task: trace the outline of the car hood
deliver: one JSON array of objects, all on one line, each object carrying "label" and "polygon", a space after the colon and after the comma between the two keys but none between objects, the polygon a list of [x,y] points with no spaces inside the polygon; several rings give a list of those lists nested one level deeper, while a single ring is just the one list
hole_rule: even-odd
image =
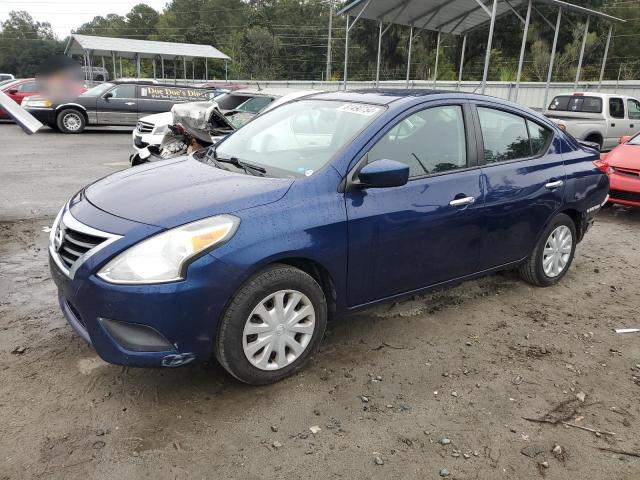
[{"label": "car hood", "polygon": [[152,124],[156,126],[163,125],[168,125],[172,124],[173,115],[170,111],[168,112],[164,112],[148,115],[140,118],[139,120],[148,123]]},{"label": "car hood", "polygon": [[165,228],[170,228],[203,218],[224,213],[232,213],[245,209],[274,202],[282,198],[295,179],[262,177],[228,171],[204,164],[190,157],[181,158],[146,164],[119,172],[104,178],[89,186],[85,192],[87,200],[97,207],[113,215],[138,222]]},{"label": "car hood", "polygon": [[634,145],[624,144],[618,146],[607,155],[606,160],[609,165],[615,167],[635,169],[640,171],[640,145]]}]

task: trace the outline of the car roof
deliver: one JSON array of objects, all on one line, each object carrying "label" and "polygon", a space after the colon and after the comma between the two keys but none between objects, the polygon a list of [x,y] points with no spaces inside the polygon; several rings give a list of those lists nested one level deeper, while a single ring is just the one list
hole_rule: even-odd
[{"label": "car roof", "polygon": [[442,90],[420,89],[413,89],[409,90],[401,89],[359,89],[357,90],[340,91],[320,93],[312,98],[316,99],[345,101],[349,102],[366,103],[382,105],[387,105],[399,100],[407,98],[425,97],[440,94],[453,94],[460,95],[460,92],[455,92]]},{"label": "car roof", "polygon": [[577,92],[568,92],[556,94],[553,98],[560,96],[585,96],[603,98],[607,98],[614,97],[618,98],[622,97],[627,98],[634,98],[627,95],[619,94],[604,93],[585,91],[579,91]]},{"label": "car roof", "polygon": [[209,87],[198,87],[190,85],[179,84],[161,83],[155,80],[151,79],[147,80],[139,79],[117,79],[104,83],[111,83],[115,85],[127,84],[144,85],[159,86],[164,87],[181,88],[204,89],[208,90],[212,90],[215,88]]}]

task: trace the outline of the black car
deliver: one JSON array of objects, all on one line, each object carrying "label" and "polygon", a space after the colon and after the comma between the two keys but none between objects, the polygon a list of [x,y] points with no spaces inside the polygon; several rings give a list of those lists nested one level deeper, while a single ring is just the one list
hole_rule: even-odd
[{"label": "black car", "polygon": [[40,97],[33,97],[22,103],[23,107],[39,120],[52,128],[56,128],[65,133],[81,133],[87,125],[112,126],[130,125],[135,126],[138,118],[151,114],[169,111],[174,104],[188,102],[210,100],[214,95],[216,90],[200,88],[162,84],[146,81],[120,81],[102,83],[88,90],[73,100],[56,101]]}]

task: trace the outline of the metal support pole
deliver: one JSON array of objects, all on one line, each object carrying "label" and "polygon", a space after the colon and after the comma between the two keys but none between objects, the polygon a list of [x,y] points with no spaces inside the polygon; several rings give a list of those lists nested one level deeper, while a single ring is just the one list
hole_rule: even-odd
[{"label": "metal support pole", "polygon": [[136,54],[136,66],[137,78],[140,79],[141,77],[141,69],[140,58],[139,54]]},{"label": "metal support pole", "polygon": [[377,57],[376,76],[375,87],[378,88],[379,84],[380,69],[381,57],[381,48],[382,34],[382,30],[383,24],[381,19],[379,22],[379,28],[378,49]]},{"label": "metal support pole", "polygon": [[[208,60],[209,59],[205,58],[205,81],[208,81]],[[225,68],[226,66],[226,59],[225,61]]]},{"label": "metal support pole", "polygon": [[[101,62],[103,71],[106,71],[105,64],[104,56],[101,56]],[[104,78],[105,80],[106,82],[106,77]]]},{"label": "metal support pole", "polygon": [[553,73],[553,69],[555,58],[560,27],[562,17],[562,13],[563,9],[560,6],[558,13],[556,24],[554,37],[551,54],[546,85],[544,98],[543,109],[546,109],[547,105],[549,91],[550,85],[552,78]]},{"label": "metal support pole", "polygon": [[88,72],[90,84],[91,85],[93,86],[93,73],[91,57],[91,51],[88,50],[87,52],[87,56]]},{"label": "metal support pole", "polygon": [[163,81],[165,78],[165,71],[164,62],[164,58],[165,57],[161,56],[161,70]]},{"label": "metal support pole", "polygon": [[600,91],[603,82],[608,53],[613,29],[613,24],[611,24],[609,30],[606,43],[603,60],[601,70],[598,87],[598,91]]},{"label": "metal support pole", "polygon": [[186,81],[187,77],[186,64],[186,59],[183,55],[182,60],[183,58],[183,73],[185,81]]},{"label": "metal support pole", "polygon": [[123,76],[122,59],[122,58],[120,55],[119,59],[119,63],[120,77],[121,79]]},{"label": "metal support pole", "polygon": [[436,86],[437,82],[438,67],[439,59],[439,54],[441,39],[441,32],[439,29],[437,39],[436,53],[434,71],[433,85]]},{"label": "metal support pole", "polygon": [[177,57],[174,57],[174,77],[174,86],[177,82]]},{"label": "metal support pole", "polygon": [[522,73],[524,59],[529,28],[532,8],[532,0],[529,0],[528,4],[523,35],[520,54],[516,80],[514,98],[514,102],[517,102],[518,100],[519,87]]},{"label": "metal support pole", "polygon": [[574,88],[576,89],[578,88],[578,84],[580,80],[580,76],[583,62],[583,59],[585,51],[589,28],[590,20],[590,16],[587,17],[584,34],[581,49],[576,75],[575,83]]},{"label": "metal support pole", "polygon": [[408,48],[407,64],[406,83],[406,87],[408,90],[409,86],[410,75],[411,65],[411,60],[412,50],[414,26],[412,24],[410,31],[409,41]]},{"label": "metal support pole", "polygon": [[111,51],[112,55],[113,73],[113,79],[117,78],[116,65],[116,63],[115,52]]},{"label": "metal support pole", "polygon": [[192,80],[195,80],[195,58],[193,58],[192,61]]},{"label": "metal support pole", "polygon": [[83,52],[84,73],[85,78],[85,82],[88,82],[88,57],[87,52],[85,49]]},{"label": "metal support pole", "polygon": [[228,62],[225,58],[225,81],[228,82]]},{"label": "metal support pole", "polygon": [[155,80],[157,76],[156,71],[156,59],[154,56],[152,65],[153,67],[153,76],[154,80]]},{"label": "metal support pole", "polygon": [[346,16],[345,45],[344,62],[344,67],[343,82],[345,92],[347,89],[347,84],[348,64],[348,60],[349,38],[349,33],[350,27],[349,23],[350,18],[348,14]]},{"label": "metal support pole", "polygon": [[329,24],[328,33],[327,54],[326,77],[327,82],[331,79],[331,69],[332,53],[331,49],[332,45],[332,30],[333,8],[333,1],[331,0],[329,2]]},{"label": "metal support pole", "polygon": [[489,33],[487,45],[482,83],[481,89],[481,93],[484,94],[485,92],[488,75],[489,64],[490,60],[493,36],[495,24],[497,8],[497,0],[493,0],[493,6],[491,16]]},{"label": "metal support pole", "polygon": [[464,63],[466,45],[467,35],[465,34],[463,38],[461,57],[460,61],[459,74],[457,87],[457,91],[460,91],[461,87],[462,76]]}]

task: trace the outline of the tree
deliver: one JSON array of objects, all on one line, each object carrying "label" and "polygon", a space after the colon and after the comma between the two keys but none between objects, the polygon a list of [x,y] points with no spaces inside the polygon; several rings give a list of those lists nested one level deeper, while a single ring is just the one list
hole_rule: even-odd
[{"label": "tree", "polygon": [[26,11],[11,11],[8,19],[0,24],[0,72],[12,73],[18,77],[25,77],[34,76],[37,72],[38,65],[45,59],[56,54],[62,53],[63,45],[55,36],[48,22],[36,22]]}]

